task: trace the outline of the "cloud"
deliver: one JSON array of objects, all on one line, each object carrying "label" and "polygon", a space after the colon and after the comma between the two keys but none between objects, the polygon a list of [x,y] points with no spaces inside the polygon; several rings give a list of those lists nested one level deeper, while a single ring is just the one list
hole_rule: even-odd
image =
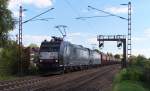
[{"label": "cloud", "polygon": [[27,46],[32,43],[34,43],[38,45],[39,47],[41,43],[41,42],[46,39],[47,40],[49,41],[51,38],[50,36],[40,35],[24,35],[23,38],[23,43],[26,47]]},{"label": "cloud", "polygon": [[138,56],[139,55],[143,55],[148,58],[150,57],[150,53],[148,52],[150,52],[150,48],[144,48],[146,49],[140,48],[142,49],[133,49],[132,51],[134,55]]},{"label": "cloud", "polygon": [[121,14],[128,13],[128,7],[109,7],[104,10],[112,13],[115,14]]},{"label": "cloud", "polygon": [[148,28],[144,30],[144,34],[146,37],[150,37],[150,28]]},{"label": "cloud", "polygon": [[141,43],[147,43],[145,42],[149,41],[150,37],[150,28],[146,28],[148,29],[145,29],[143,33],[140,33],[140,35],[135,35],[137,36],[132,37],[132,42],[136,44]]},{"label": "cloud", "polygon": [[[30,5],[34,6],[38,8],[46,8],[52,6],[53,1],[51,0],[23,0],[22,3],[24,5]],[[9,0],[8,8],[11,10],[12,10],[14,17],[18,17],[19,11],[18,13],[19,9],[19,5],[21,4],[20,1],[21,0]]]},{"label": "cloud", "polygon": [[[12,11],[14,17],[17,18],[15,17],[19,17],[19,11],[15,10]],[[25,17],[25,13],[23,11],[22,16]]]},{"label": "cloud", "polygon": [[[23,0],[22,3],[23,4],[29,5],[33,5],[37,7],[38,8],[45,8],[51,6],[52,6],[52,2],[54,1],[51,0]],[[9,3],[9,7],[10,9],[14,9],[19,6],[20,2],[20,0],[10,0]]]},{"label": "cloud", "polygon": [[132,41],[135,43],[145,42],[149,40],[148,37],[147,37],[143,35],[140,36],[132,37]]},{"label": "cloud", "polygon": [[91,38],[90,38],[86,41],[90,44],[98,44],[97,38],[95,37]]},{"label": "cloud", "polygon": [[80,36],[82,34],[79,32],[75,32],[71,33],[68,33],[69,37]]},{"label": "cloud", "polygon": [[52,6],[52,0],[24,0],[24,2],[22,3],[33,5],[39,8],[45,8],[51,6]]}]

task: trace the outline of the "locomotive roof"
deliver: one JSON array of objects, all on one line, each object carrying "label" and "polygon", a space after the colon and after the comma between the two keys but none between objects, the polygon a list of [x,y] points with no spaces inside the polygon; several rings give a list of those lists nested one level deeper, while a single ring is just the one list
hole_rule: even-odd
[{"label": "locomotive roof", "polygon": [[73,44],[67,41],[62,41],[65,43],[77,48],[87,49],[90,50],[89,48],[84,47],[81,45]]}]

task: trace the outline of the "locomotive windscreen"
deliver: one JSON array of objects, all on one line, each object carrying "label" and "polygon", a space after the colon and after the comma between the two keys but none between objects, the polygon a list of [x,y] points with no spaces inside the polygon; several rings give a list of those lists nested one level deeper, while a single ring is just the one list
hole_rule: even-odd
[{"label": "locomotive windscreen", "polygon": [[40,51],[41,52],[58,52],[60,48],[60,43],[56,43],[46,42],[48,43],[44,42],[41,44]]},{"label": "locomotive windscreen", "polygon": [[58,59],[58,55],[60,48],[61,42],[49,41],[45,41],[41,43],[40,50],[40,59]]}]

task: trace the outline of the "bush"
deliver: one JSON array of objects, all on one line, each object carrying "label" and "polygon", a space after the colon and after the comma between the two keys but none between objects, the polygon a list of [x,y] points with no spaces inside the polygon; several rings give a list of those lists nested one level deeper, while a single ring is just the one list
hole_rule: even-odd
[{"label": "bush", "polygon": [[[17,44],[13,41],[9,41],[9,47],[8,45],[6,49],[6,47],[2,49],[1,48],[0,59],[0,74],[13,75],[15,75],[19,73],[20,71],[20,61],[18,57],[19,53],[19,49],[17,48],[19,48]],[[22,53],[22,59],[23,57],[22,64],[22,70],[23,74],[27,74],[28,73],[29,61],[27,60],[25,60],[25,55],[26,54]]]},{"label": "bush", "polygon": [[143,68],[147,60],[144,56],[140,55],[136,57],[134,56],[132,56],[131,59],[130,65],[131,67],[134,66],[142,67]]},{"label": "bush", "polygon": [[149,91],[144,88],[145,87],[150,89],[149,85],[150,83],[150,61],[148,60],[143,56],[139,56],[137,57],[132,57],[129,67],[125,69],[122,69],[117,75],[114,81],[113,87],[114,87],[113,91]]},{"label": "bush", "polygon": [[29,74],[32,75],[37,75],[39,72],[37,67],[31,66],[30,66],[29,70]]},{"label": "bush", "polygon": [[143,79],[146,83],[150,84],[150,61],[147,61],[145,64],[144,68]]},{"label": "bush", "polygon": [[136,81],[141,81],[142,80],[143,70],[139,67],[134,67],[126,69],[128,70],[127,73],[129,77],[129,80]]},{"label": "bush", "polygon": [[128,78],[127,74],[127,70],[126,69],[122,69],[116,76],[114,80],[114,83],[119,83],[124,80],[127,80]]},{"label": "bush", "polygon": [[117,84],[113,87],[113,91],[149,91],[143,87],[142,84],[136,82],[128,81],[123,81]]},{"label": "bush", "polygon": [[17,62],[18,64],[17,53],[17,49],[13,47],[9,48],[6,48],[2,49],[1,54],[0,61],[1,73],[8,75],[17,73],[18,66]]},{"label": "bush", "polygon": [[119,74],[118,73],[115,80],[115,84],[117,82],[120,82],[126,80],[139,81],[141,81],[143,73],[143,72],[140,68],[136,67],[137,68],[129,68],[121,70]]}]

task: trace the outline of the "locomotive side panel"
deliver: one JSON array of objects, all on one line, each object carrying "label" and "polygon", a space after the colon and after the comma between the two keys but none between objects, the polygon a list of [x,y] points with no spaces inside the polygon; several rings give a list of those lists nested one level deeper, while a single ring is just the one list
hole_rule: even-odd
[{"label": "locomotive side panel", "polygon": [[91,58],[94,65],[97,64],[101,64],[101,58],[100,53],[99,53],[96,51],[91,51]]},{"label": "locomotive side panel", "polygon": [[[68,42],[62,42],[61,48],[60,49],[60,54],[64,56],[62,56],[63,58],[63,65],[66,67],[78,67],[86,65],[86,66],[99,65],[101,64],[101,57],[99,52],[93,50],[87,49],[89,48],[84,48],[84,47],[72,44]],[[61,52],[62,49],[63,52]],[[104,57],[106,58],[105,55]]]},{"label": "locomotive side panel", "polygon": [[65,49],[64,52],[64,59],[63,57],[64,61],[64,65],[67,66],[75,66],[84,65],[88,65],[89,61],[89,53],[88,49],[80,47],[81,46],[77,46],[72,44],[67,44]]},{"label": "locomotive side panel", "polygon": [[79,58],[78,62],[80,66],[81,65],[88,65],[90,60],[89,59],[89,50],[85,48],[77,48],[76,51],[77,49],[77,54]]}]

